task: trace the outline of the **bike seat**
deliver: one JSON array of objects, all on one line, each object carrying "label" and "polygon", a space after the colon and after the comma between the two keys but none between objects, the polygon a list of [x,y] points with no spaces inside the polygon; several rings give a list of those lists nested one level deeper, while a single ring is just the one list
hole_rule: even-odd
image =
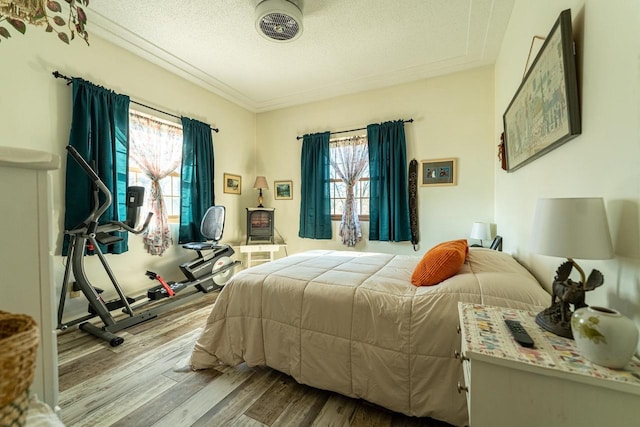
[{"label": "bike seat", "polygon": [[193,250],[199,251],[206,250],[212,250],[220,245],[214,242],[192,242],[182,245],[183,248]]}]

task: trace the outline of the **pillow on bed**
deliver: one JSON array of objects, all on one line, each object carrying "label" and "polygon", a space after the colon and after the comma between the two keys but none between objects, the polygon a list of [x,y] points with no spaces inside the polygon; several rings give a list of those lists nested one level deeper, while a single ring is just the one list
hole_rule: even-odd
[{"label": "pillow on bed", "polygon": [[429,286],[437,284],[453,276],[459,271],[465,260],[468,252],[468,245],[465,239],[442,242],[435,246],[426,253],[417,265],[413,272],[411,279],[411,283],[416,286]]}]

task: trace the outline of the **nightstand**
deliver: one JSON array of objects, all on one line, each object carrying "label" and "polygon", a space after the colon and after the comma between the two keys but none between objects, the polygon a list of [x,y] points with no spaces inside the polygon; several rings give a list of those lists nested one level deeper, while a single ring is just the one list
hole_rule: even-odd
[{"label": "nightstand", "polygon": [[[459,382],[458,390],[467,394],[470,426],[474,427],[529,426],[623,426],[640,425],[640,362],[635,358],[622,370],[613,370],[593,364],[581,357],[573,341],[544,330],[535,323],[535,312],[465,303],[459,303],[461,347],[462,372],[465,383]],[[534,348],[524,348],[514,341],[504,322],[506,318],[520,321],[535,342]]]},{"label": "nightstand", "polygon": [[[286,244],[255,244],[251,245],[240,245],[240,253],[247,253],[247,267],[250,267],[257,263],[262,263],[269,262],[274,260],[274,254],[279,251],[281,247],[284,247],[286,252]],[[257,253],[263,253],[257,257],[252,256]]]}]

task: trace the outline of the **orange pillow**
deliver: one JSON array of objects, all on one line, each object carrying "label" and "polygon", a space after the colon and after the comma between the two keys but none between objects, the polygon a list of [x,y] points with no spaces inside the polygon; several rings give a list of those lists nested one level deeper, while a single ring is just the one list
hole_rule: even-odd
[{"label": "orange pillow", "polygon": [[426,253],[417,265],[413,272],[411,279],[411,283],[416,286],[429,286],[437,284],[453,276],[459,271],[465,260],[468,252],[468,244],[466,239],[460,239],[441,243],[435,246]]}]

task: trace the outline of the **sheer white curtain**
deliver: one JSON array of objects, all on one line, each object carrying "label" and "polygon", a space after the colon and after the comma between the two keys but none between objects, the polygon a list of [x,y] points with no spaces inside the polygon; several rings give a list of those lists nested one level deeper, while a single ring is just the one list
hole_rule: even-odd
[{"label": "sheer white curtain", "polygon": [[148,228],[143,237],[145,247],[151,255],[162,255],[167,248],[173,243],[168,223],[168,218],[160,180],[166,177],[180,165],[182,156],[182,131],[181,126],[165,122],[148,115],[131,111],[130,116],[130,157],[141,170],[151,181],[150,189],[147,189],[145,197],[145,208],[154,213]]},{"label": "sheer white curtain", "polygon": [[368,146],[366,137],[358,136],[342,139],[332,142],[334,146],[332,150],[331,164],[337,175],[346,185],[346,200],[339,229],[339,233],[342,239],[342,243],[349,247],[355,246],[357,242],[362,239],[361,227],[359,222],[354,191],[355,186],[365,170],[368,163]]}]

